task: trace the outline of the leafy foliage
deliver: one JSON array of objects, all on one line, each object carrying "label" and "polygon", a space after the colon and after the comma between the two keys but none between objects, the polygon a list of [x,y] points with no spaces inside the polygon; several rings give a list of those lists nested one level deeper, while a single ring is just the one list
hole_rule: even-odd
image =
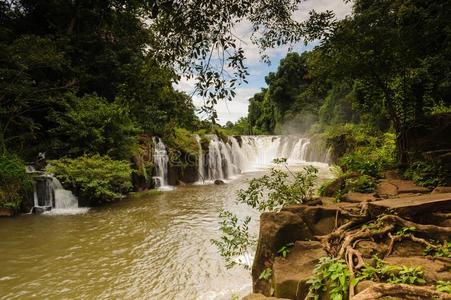
[{"label": "leafy foliage", "polygon": [[[276,210],[287,204],[300,203],[312,196],[317,176],[318,170],[312,166],[306,166],[302,171],[293,173],[287,167],[287,172],[272,168],[269,174],[251,180],[247,189],[238,190],[238,202],[244,203],[261,212]],[[245,254],[249,251],[251,246],[255,243],[249,232],[249,225],[251,218],[247,217],[240,223],[237,216],[230,212],[222,210],[220,211],[221,225],[220,229],[222,233],[220,240],[212,240],[212,243],[216,245],[221,255],[225,260],[226,266],[231,267],[237,264],[236,258]],[[285,257],[288,253],[288,244],[278,251]],[[285,164],[287,159],[277,159],[273,162],[280,164]],[[288,182],[290,176],[291,182]]]},{"label": "leafy foliage", "polygon": [[328,292],[331,299],[334,300],[342,300],[347,299],[349,284],[350,272],[344,260],[327,257],[322,257],[319,262],[315,267],[312,278],[310,278],[306,283],[310,284],[309,291],[307,298],[317,300],[321,299],[321,294]]},{"label": "leafy foliage", "polygon": [[312,166],[305,166],[302,171],[296,172],[285,172],[279,169],[271,168],[270,173],[261,177],[250,180],[249,185],[247,189],[243,189],[238,192],[238,201],[246,204],[260,211],[268,211],[276,210],[284,205],[301,203],[309,198],[313,195],[315,181],[316,183],[318,169]]},{"label": "leafy foliage", "polygon": [[347,178],[345,181],[345,186],[344,191],[348,191],[364,193],[371,193],[375,191],[376,186],[376,182],[374,178],[370,176],[366,175],[356,177],[352,178]]},{"label": "leafy foliage", "polygon": [[129,192],[132,187],[131,180],[132,170],[128,161],[113,160],[108,156],[95,155],[91,156],[86,155],[76,158],[66,158],[51,161],[47,167],[46,171],[53,174],[67,187],[74,191],[79,196],[85,199],[90,199],[99,203],[112,201],[121,197],[123,193]]},{"label": "leafy foliage", "polygon": [[0,207],[4,207],[18,210],[24,198],[32,187],[32,183],[30,175],[26,173],[24,163],[15,155],[7,153],[0,154]]},{"label": "leafy foliage", "polygon": [[352,283],[353,285],[357,285],[358,282],[362,280],[373,280],[391,283],[394,284],[413,284],[418,285],[425,284],[426,282],[423,277],[423,271],[421,267],[411,267],[394,265],[390,265],[386,263],[382,260],[375,256],[374,255],[375,267],[366,265]]},{"label": "leafy foliage", "polygon": [[451,258],[451,242],[447,241],[444,241],[443,244],[439,245],[438,244],[436,249],[432,248],[429,246],[426,247],[425,252],[424,250],[425,255],[432,255],[438,257],[442,257]]},{"label": "leafy foliage", "polygon": [[259,279],[262,280],[267,280],[267,281],[271,278],[272,274],[272,269],[268,267],[264,269],[259,276]]},{"label": "leafy foliage", "polygon": [[430,187],[432,188],[441,184],[446,176],[445,172],[441,166],[436,163],[429,161],[416,161],[409,165],[408,169],[404,172],[403,176],[416,182],[420,186]]},{"label": "leafy foliage", "polygon": [[451,282],[449,281],[442,281],[440,280],[436,282],[436,287],[437,291],[442,292],[448,293],[451,294]]},{"label": "leafy foliage", "polygon": [[278,255],[279,253],[282,257],[286,258],[286,257],[289,253],[291,249],[294,245],[293,243],[288,243],[288,244],[281,247],[277,252]]},{"label": "leafy foliage", "polygon": [[135,136],[139,131],[137,127],[130,117],[127,108],[115,103],[109,103],[103,98],[93,95],[89,95],[79,98],[74,95],[68,95],[68,107],[66,112],[57,114],[55,119],[59,126],[51,131],[57,140],[57,152],[72,156],[77,156],[85,154],[93,155],[97,153],[103,155],[108,155],[115,158],[124,159],[129,158],[137,143]]},{"label": "leafy foliage", "polygon": [[246,268],[249,268],[245,261],[240,261],[239,256],[244,257],[249,251],[251,246],[255,244],[255,239],[249,234],[249,224],[252,218],[246,217],[241,223],[238,218],[238,217],[229,211],[221,210],[219,216],[221,218],[220,227],[222,234],[220,240],[210,240],[218,248],[219,252],[226,262],[226,267],[230,268],[239,264]]}]

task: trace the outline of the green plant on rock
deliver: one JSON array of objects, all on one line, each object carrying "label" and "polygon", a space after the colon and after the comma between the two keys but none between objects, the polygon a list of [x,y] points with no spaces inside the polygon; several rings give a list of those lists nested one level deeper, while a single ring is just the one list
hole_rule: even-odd
[{"label": "green plant on rock", "polygon": [[272,274],[272,269],[268,267],[264,269],[259,276],[260,281],[261,280],[265,280],[267,281],[271,278]]},{"label": "green plant on rock", "polygon": [[451,281],[442,281],[440,280],[436,282],[436,289],[437,291],[451,294]]},{"label": "green plant on rock", "polygon": [[353,178],[349,178],[345,180],[345,191],[348,191],[364,193],[371,193],[375,191],[376,186],[376,182],[374,178],[370,176],[366,175],[364,175],[357,177]]},{"label": "green plant on rock", "polygon": [[247,254],[249,250],[255,243],[255,238],[250,235],[249,230],[249,224],[252,219],[248,216],[241,223],[236,215],[226,210],[220,210],[219,218],[221,218],[220,227],[222,234],[220,240],[210,240],[218,249],[221,256],[225,259],[226,267],[230,268],[236,265],[241,265],[247,269],[249,266],[245,261],[241,261],[239,258]]},{"label": "green plant on rock", "polygon": [[417,229],[414,227],[403,227],[399,229],[395,234],[395,235],[399,237],[403,237],[409,235],[410,233],[415,231]]},{"label": "green plant on rock", "polygon": [[428,245],[424,251],[425,255],[431,255],[437,257],[442,257],[451,258],[451,242],[448,241],[444,241],[443,244],[440,244],[438,245],[434,248]]},{"label": "green plant on rock", "polygon": [[117,160],[113,160],[108,156],[95,155],[91,156],[85,155],[74,159],[64,158],[63,159],[50,161],[45,171],[53,174],[62,182],[64,186],[68,187],[84,199],[88,199],[98,203],[106,202],[121,198],[123,193],[129,192],[132,187],[131,178],[132,170],[128,161]]},{"label": "green plant on rock", "polygon": [[285,245],[280,248],[277,252],[279,254],[283,257],[286,258],[286,257],[289,253],[291,249],[294,245],[294,243],[289,243]]},{"label": "green plant on rock", "polygon": [[437,186],[443,183],[446,174],[442,167],[436,163],[432,162],[424,161],[416,161],[409,165],[409,167],[403,174],[405,178],[413,180],[418,185],[432,188]]},{"label": "green plant on rock", "polygon": [[330,257],[321,257],[319,262],[315,267],[313,275],[306,283],[310,284],[309,292],[307,299],[319,300],[322,294],[328,292],[331,299],[334,300],[342,300],[347,298],[349,287],[350,272],[344,260]]},{"label": "green plant on rock", "polygon": [[351,282],[355,286],[359,282],[363,280],[369,280],[392,283],[393,284],[404,284],[421,285],[427,283],[424,279],[424,273],[421,267],[410,267],[406,266],[392,265],[388,264],[376,256],[374,256],[375,266],[365,265],[356,278]]}]

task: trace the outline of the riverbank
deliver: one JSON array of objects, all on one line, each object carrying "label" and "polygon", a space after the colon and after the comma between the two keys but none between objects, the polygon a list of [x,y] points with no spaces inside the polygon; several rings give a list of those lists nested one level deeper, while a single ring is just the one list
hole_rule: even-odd
[{"label": "riverbank", "polygon": [[[261,217],[259,241],[252,271],[254,294],[243,298],[247,300],[256,299],[265,299],[270,296],[286,299],[303,299],[308,296],[323,299],[332,299],[339,296],[343,299],[374,299],[385,296],[391,299],[449,299],[451,276],[449,272],[450,265],[449,239],[451,235],[451,187],[437,187],[432,191],[416,185],[414,182],[400,179],[395,172],[389,172],[377,182],[376,193],[347,193],[338,204],[333,198],[321,197],[319,206],[310,206],[302,205],[285,207],[279,212],[264,213]],[[268,269],[272,269],[271,276],[262,279],[261,273]],[[290,244],[286,255],[282,256],[279,249]]]}]

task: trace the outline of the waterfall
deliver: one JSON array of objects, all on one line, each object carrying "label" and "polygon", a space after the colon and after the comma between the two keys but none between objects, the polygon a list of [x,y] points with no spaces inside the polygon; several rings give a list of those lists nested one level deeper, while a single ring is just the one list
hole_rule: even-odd
[{"label": "waterfall", "polygon": [[[236,137],[229,137],[226,143],[214,135],[211,135],[207,154],[204,154],[200,149],[199,156],[199,175],[202,170],[206,170],[206,174],[205,178],[211,181],[230,179],[243,172],[253,171],[272,166],[274,158],[286,158],[288,164],[300,164],[315,160],[320,160],[317,162],[328,162],[330,154],[324,152],[323,149],[313,149],[309,139],[304,137],[294,136],[239,136],[240,144]],[[316,154],[314,159],[309,159],[311,151]]]},{"label": "waterfall", "polygon": [[208,155],[208,159],[207,178],[210,180],[214,180],[218,179],[220,180],[224,179],[223,162],[223,158],[221,154],[221,150],[220,149],[222,141],[220,142],[218,136],[213,136],[209,144]]},{"label": "waterfall", "polygon": [[155,167],[155,174],[154,178],[156,187],[160,189],[169,189],[168,180],[168,163],[169,159],[167,154],[166,147],[160,138],[154,137],[153,140],[155,148],[153,156]]},{"label": "waterfall", "polygon": [[78,200],[76,196],[69,190],[64,189],[62,185],[57,178],[53,177],[53,181],[54,199],[54,207],[57,209],[71,209],[78,208]]},{"label": "waterfall", "polygon": [[[34,201],[34,206],[32,210],[36,213],[41,213],[57,215],[62,214],[77,214],[86,212],[90,208],[78,208],[78,198],[69,190],[64,189],[61,183],[53,175],[38,173],[41,174],[34,177],[34,189],[33,193]],[[39,173],[34,171],[32,172]]]},{"label": "waterfall", "polygon": [[196,140],[199,148],[198,157],[198,168],[199,182],[204,182],[205,180],[205,160],[203,152],[201,143],[201,139],[199,135],[195,135]]}]

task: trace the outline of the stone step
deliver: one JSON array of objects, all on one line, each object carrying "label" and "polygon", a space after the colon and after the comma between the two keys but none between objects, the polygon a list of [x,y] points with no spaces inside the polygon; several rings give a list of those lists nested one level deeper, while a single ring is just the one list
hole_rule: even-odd
[{"label": "stone step", "polygon": [[370,202],[368,204],[368,212],[374,217],[387,212],[388,210],[401,216],[412,216],[420,213],[422,214],[430,212],[451,210],[451,193],[444,193],[442,194],[430,194],[418,196],[401,198],[396,198],[378,201]]}]

